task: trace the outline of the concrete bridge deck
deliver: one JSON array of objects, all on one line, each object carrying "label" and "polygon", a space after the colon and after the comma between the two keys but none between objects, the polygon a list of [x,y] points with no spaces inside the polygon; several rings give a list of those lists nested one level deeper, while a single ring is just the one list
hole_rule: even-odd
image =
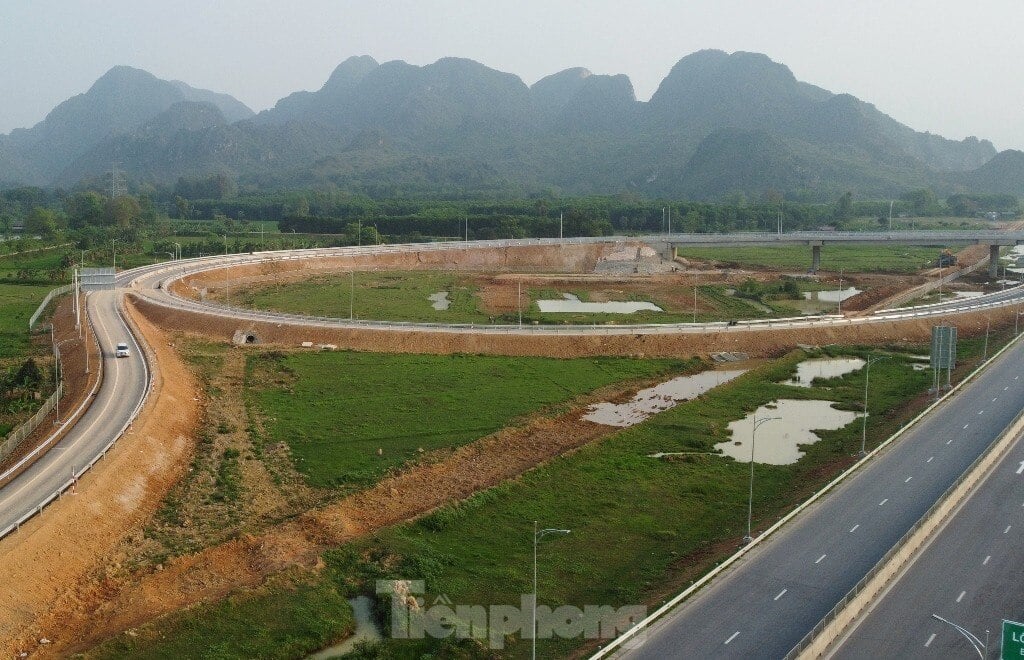
[{"label": "concrete bridge deck", "polygon": [[1000,247],[1024,243],[1024,231],[976,230],[922,231],[847,232],[831,231],[809,231],[780,233],[770,232],[731,233],[727,234],[701,233],[674,233],[663,236],[660,240],[667,244],[673,254],[678,247],[724,247],[790,245],[807,245],[812,248],[811,271],[817,271],[820,263],[820,248],[827,244],[868,245],[877,244],[888,244],[944,247],[956,243],[990,245],[989,275],[995,278]]}]

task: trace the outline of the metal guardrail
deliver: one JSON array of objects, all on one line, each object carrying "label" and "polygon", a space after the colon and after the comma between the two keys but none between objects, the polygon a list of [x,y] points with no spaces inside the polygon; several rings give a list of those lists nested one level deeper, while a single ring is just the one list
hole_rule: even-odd
[{"label": "metal guardrail", "polygon": [[[20,525],[40,513],[49,504],[58,498],[67,490],[76,484],[79,478],[101,460],[112,447],[131,427],[152,391],[154,375],[150,365],[150,347],[141,345],[135,335],[139,332],[135,324],[121,314],[120,308],[117,313],[133,330],[129,335],[143,361],[146,377],[146,391],[123,425],[107,444],[80,469],[73,469],[68,480],[59,485],[53,492],[20,518],[0,531],[0,539],[19,529]],[[59,436],[79,415],[86,406],[90,403],[102,380],[102,360],[99,360],[101,375],[90,394],[59,430],[51,436],[51,440]],[[21,463],[33,455],[31,454],[0,476],[0,483],[18,467],[25,468]],[[86,315],[93,330],[92,337],[97,337],[91,318]],[[46,447],[45,443],[33,450],[33,454]]]},{"label": "metal guardrail", "polygon": [[53,299],[58,296],[62,295],[71,291],[73,287],[70,283],[56,288],[48,292],[39,306],[30,318],[28,325],[29,332],[33,329],[39,318]]},{"label": "metal guardrail", "polygon": [[[171,293],[169,287],[184,278],[237,264],[251,265],[302,260],[311,258],[372,256],[379,253],[429,252],[468,249],[526,247],[538,245],[613,243],[640,241],[639,237],[585,237],[570,239],[530,239],[406,244],[277,251],[190,259],[184,270],[180,270],[182,262],[164,263],[136,276],[167,271],[171,274],[159,285],[165,299],[149,299],[167,307],[203,311],[250,321],[287,321],[347,328],[423,331],[471,332],[490,334],[592,334],[602,335],[623,334],[700,333],[769,328],[803,328],[900,320],[991,309],[1024,302],[1024,285],[958,303],[942,303],[891,310],[881,310],[870,315],[849,318],[837,315],[697,323],[589,325],[534,325],[454,324],[346,319],[248,310],[218,303],[188,299]],[[656,241],[664,237],[644,237]]]},{"label": "metal guardrail", "polygon": [[971,478],[978,465],[988,458],[988,454],[1002,441],[1004,437],[1024,416],[1024,409],[1011,421],[970,465],[942,494],[922,516],[868,572],[797,644],[784,658],[784,660],[795,660],[805,649],[809,647],[828,625],[832,623],[851,601],[861,593],[871,582],[905,546],[922,527],[929,523],[932,517],[947,501],[967,479]]},{"label": "metal guardrail", "polygon": [[1004,353],[1020,341],[1019,334],[969,374],[938,400],[932,403],[888,438],[768,528],[749,543],[727,558],[680,593],[663,604],[658,609],[591,656],[590,660],[598,660],[608,656],[640,633],[645,632],[656,621],[701,589],[759,545],[823,497],[864,467],[876,456],[885,450],[934,410],[972,381]]}]

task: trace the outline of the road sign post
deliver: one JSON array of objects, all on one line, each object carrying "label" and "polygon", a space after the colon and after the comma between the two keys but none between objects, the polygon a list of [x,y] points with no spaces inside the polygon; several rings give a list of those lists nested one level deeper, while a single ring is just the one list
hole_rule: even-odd
[{"label": "road sign post", "polygon": [[1002,631],[1001,660],[1019,659],[1024,658],[1024,623],[1003,620]]}]

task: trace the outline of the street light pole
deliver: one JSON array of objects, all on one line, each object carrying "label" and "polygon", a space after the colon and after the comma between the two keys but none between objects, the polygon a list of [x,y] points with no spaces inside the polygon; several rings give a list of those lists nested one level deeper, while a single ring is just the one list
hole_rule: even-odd
[{"label": "street light pole", "polygon": [[354,271],[350,271],[350,321],[354,321]]},{"label": "street light pole", "polygon": [[866,425],[868,413],[868,389],[870,372],[870,368],[872,364],[880,360],[889,359],[889,356],[879,356],[868,360],[866,364],[864,401],[862,421],[862,445],[859,456],[866,456]]},{"label": "street light pole", "polygon": [[748,544],[753,541],[752,532],[752,504],[754,475],[756,432],[759,427],[764,423],[775,420],[781,420],[781,417],[770,417],[759,419],[755,417],[753,421],[752,432],[750,470],[748,510],[747,533],[743,540],[744,545]]},{"label": "street light pole", "polygon": [[531,656],[532,660],[536,660],[536,647],[537,627],[536,623],[537,601],[538,588],[537,585],[537,551],[538,542],[547,535],[565,535],[569,534],[571,530],[550,528],[539,530],[537,528],[538,523],[534,520],[533,545],[533,602],[531,624],[532,651]]},{"label": "street light pole", "polygon": [[843,288],[842,289],[843,276],[843,271],[841,268],[839,282],[839,286],[837,294],[838,306],[837,305],[838,314],[842,314],[842,294]]}]

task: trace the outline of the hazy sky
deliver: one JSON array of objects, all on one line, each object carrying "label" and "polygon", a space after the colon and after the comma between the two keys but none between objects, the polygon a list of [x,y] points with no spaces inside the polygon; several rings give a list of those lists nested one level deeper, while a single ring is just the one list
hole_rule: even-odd
[{"label": "hazy sky", "polygon": [[319,88],[339,62],[351,55],[369,54],[381,61],[400,59],[422,66],[444,56],[463,56],[520,76],[529,85],[545,75],[573,66],[584,66],[597,73],[624,73],[631,77],[639,99],[647,100],[674,63],[687,54],[705,48],[762,52],[790,67],[798,78],[837,92],[849,92],[916,129],[959,139],[971,134],[991,139],[999,149],[1024,147],[1024,79],[1021,32],[1024,27],[1024,0],[675,0],[515,0],[418,0],[414,1],[268,0],[0,0],[0,133],[37,123],[59,102],[86,89],[111,66],[125,64],[197,86],[230,93],[258,112],[294,90]]}]

